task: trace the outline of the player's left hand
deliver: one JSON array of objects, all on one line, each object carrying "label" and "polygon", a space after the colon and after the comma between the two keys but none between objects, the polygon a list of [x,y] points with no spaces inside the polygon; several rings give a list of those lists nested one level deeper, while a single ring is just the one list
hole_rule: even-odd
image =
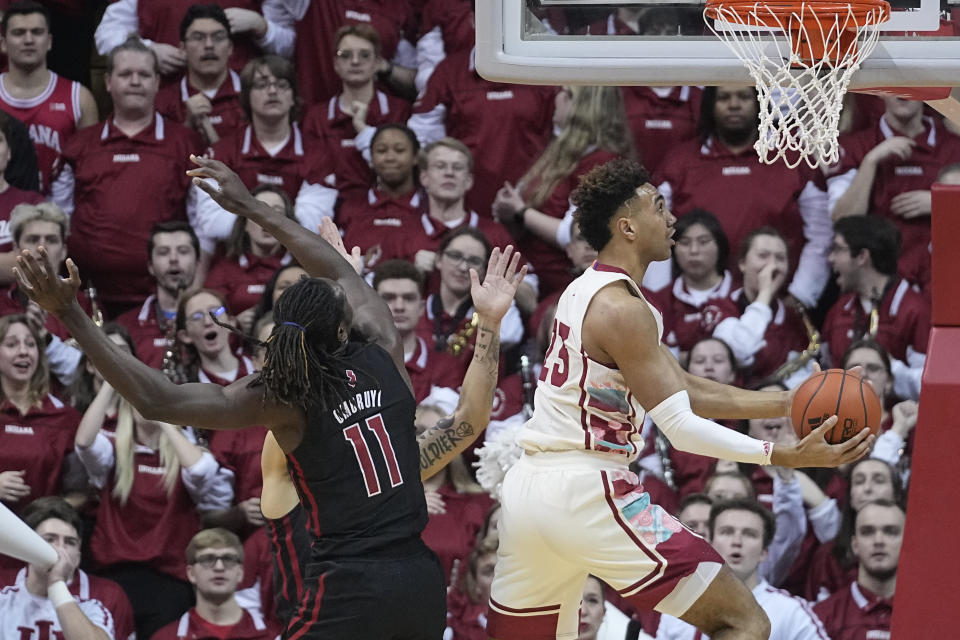
[{"label": "player's left hand", "polygon": [[932,207],[932,196],[930,190],[914,190],[901,193],[893,197],[890,202],[890,209],[893,214],[904,219],[910,219],[918,217],[931,215]]},{"label": "player's left hand", "polygon": [[[198,167],[185,172],[193,178],[193,184],[205,192],[224,209],[238,215],[246,217],[250,211],[256,208],[259,202],[250,193],[237,174],[224,163],[214,159],[190,154],[190,160]],[[216,186],[212,185],[207,179],[215,180]]]},{"label": "player's left hand", "polygon": [[477,313],[491,320],[499,322],[508,311],[518,287],[528,271],[526,265],[517,270],[521,256],[519,252],[515,252],[511,244],[502,251],[498,248],[493,248],[482,285],[476,269],[470,268],[472,300]]},{"label": "player's left hand", "polygon": [[65,279],[59,277],[57,268],[53,264],[45,247],[41,245],[37,250],[38,256],[25,249],[17,258],[17,266],[14,271],[24,292],[45,311],[58,315],[64,314],[76,301],[77,293],[81,283],[78,269],[71,258],[66,260],[69,277]]}]

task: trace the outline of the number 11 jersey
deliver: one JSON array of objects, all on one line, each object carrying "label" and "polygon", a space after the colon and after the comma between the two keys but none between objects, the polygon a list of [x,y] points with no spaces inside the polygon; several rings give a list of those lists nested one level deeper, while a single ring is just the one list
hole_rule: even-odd
[{"label": "number 11 jersey", "polygon": [[415,401],[389,353],[376,344],[350,342],[336,365],[347,382],[346,393],[325,409],[313,404],[307,408],[307,427],[300,444],[287,458],[289,472],[300,496],[313,539],[313,561],[359,556],[415,548],[421,549],[420,535],[427,521],[426,506],[420,476],[418,443],[415,434]]}]

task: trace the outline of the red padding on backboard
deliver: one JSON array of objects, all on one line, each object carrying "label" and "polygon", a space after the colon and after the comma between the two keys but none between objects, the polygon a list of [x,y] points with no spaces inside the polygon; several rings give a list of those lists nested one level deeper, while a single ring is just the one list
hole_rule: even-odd
[{"label": "red padding on backboard", "polygon": [[[931,267],[932,271],[932,326],[960,326],[960,254],[957,243],[960,238],[960,185],[947,185],[933,184],[932,189],[932,240],[933,246]],[[955,359],[960,358],[960,350],[953,354]]]},{"label": "red padding on backboard", "polygon": [[[960,327],[934,327],[931,332],[923,380],[918,424],[916,428],[905,535],[899,563],[891,637],[897,640],[941,640],[958,637],[956,614],[960,609],[960,591],[957,587],[960,570],[960,554],[956,553],[960,518],[956,495],[957,477],[957,454],[960,437],[957,420],[960,392],[960,368],[956,365],[960,352]],[[960,291],[960,287],[954,279],[953,291]],[[940,246],[941,257],[948,247]]]}]

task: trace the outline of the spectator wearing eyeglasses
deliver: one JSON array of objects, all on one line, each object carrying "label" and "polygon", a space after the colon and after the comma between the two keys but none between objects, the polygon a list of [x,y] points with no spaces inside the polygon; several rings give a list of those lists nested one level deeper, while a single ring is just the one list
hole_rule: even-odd
[{"label": "spectator wearing eyeglasses", "polygon": [[407,122],[411,109],[410,102],[376,89],[377,63],[380,58],[381,44],[380,36],[372,25],[360,23],[345,25],[338,29],[332,40],[334,49],[333,68],[340,80],[342,88],[339,94],[309,107],[303,122],[303,131],[308,145],[317,147],[338,159],[337,185],[341,195],[364,194],[373,180],[372,170],[360,151],[368,146],[377,127],[388,122]]},{"label": "spectator wearing eyeglasses", "polygon": [[[462,376],[470,361],[475,335],[473,320],[474,311],[471,296],[471,270],[475,271],[478,278],[483,279],[492,248],[484,234],[476,228],[465,226],[450,231],[439,244],[434,265],[440,280],[438,292],[427,297],[424,313],[417,328],[418,333],[434,351],[449,353],[461,360],[461,367],[456,375]],[[514,301],[500,323],[500,338],[502,353],[522,340],[524,332],[523,321]]]},{"label": "spectator wearing eyeglasses", "polygon": [[185,124],[198,131],[208,145],[215,144],[221,136],[242,126],[244,117],[239,98],[241,85],[239,74],[228,67],[228,61],[234,48],[231,38],[231,27],[226,13],[220,6],[213,4],[197,4],[189,7],[180,24],[180,50],[185,57],[186,71],[177,81],[163,86],[158,93],[156,103],[157,109],[163,116]]},{"label": "spectator wearing eyeglasses", "polygon": [[[275,56],[266,56],[250,61],[240,74],[240,104],[250,124],[226,135],[208,151],[210,156],[226,163],[236,171],[249,190],[260,184],[268,184],[281,188],[294,203],[296,219],[308,230],[315,231],[323,217],[332,216],[337,198],[336,178],[326,155],[310,151],[297,123],[301,106],[293,65],[285,59]],[[235,216],[222,208],[200,188],[192,187],[197,199],[197,230],[203,252],[212,253],[216,241],[228,238],[235,223]]]},{"label": "spectator wearing eyeglasses", "polygon": [[116,321],[127,329],[131,336],[140,360],[153,368],[161,368],[167,350],[172,350],[178,301],[181,293],[192,286],[195,280],[200,250],[199,240],[191,227],[186,222],[171,222],[154,225],[148,243],[147,259],[148,270],[155,282],[155,289],[139,306],[117,317]]},{"label": "spectator wearing eyeglasses", "polygon": [[167,640],[213,638],[228,638],[240,640],[272,640],[277,634],[276,629],[270,629],[261,617],[241,607],[235,596],[237,588],[243,578],[243,547],[236,535],[222,528],[203,529],[194,535],[186,549],[186,573],[196,596],[196,605],[186,612],[177,620],[163,627],[152,636],[152,640]]}]

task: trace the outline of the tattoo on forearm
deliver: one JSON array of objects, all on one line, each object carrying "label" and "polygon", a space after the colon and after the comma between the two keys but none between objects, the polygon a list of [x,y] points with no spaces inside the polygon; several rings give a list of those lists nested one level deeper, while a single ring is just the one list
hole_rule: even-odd
[{"label": "tattoo on forearm", "polygon": [[474,359],[483,362],[488,362],[498,363],[499,359],[499,336],[497,331],[485,328],[480,328],[477,337],[474,350]]},{"label": "tattoo on forearm", "polygon": [[452,417],[445,417],[438,422],[436,426],[422,434],[418,439],[420,451],[420,458],[421,470],[427,470],[443,458],[457,451],[462,443],[472,441],[476,432],[472,424],[464,421],[454,426]]}]

